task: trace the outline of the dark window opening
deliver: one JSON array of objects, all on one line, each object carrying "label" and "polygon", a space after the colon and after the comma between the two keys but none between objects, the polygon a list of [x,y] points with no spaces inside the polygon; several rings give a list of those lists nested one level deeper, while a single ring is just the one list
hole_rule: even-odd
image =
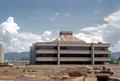
[{"label": "dark window opening", "polygon": [[95,57],[110,57],[110,55],[108,54],[95,54]]},{"label": "dark window opening", "polygon": [[49,65],[47,64],[51,65],[55,64],[56,66],[57,62],[58,61],[42,61],[38,62],[37,60],[36,64],[40,65],[39,64],[43,65],[41,64],[45,65]]},{"label": "dark window opening", "polygon": [[95,61],[95,64],[104,64],[104,62],[100,61]]},{"label": "dark window opening", "polygon": [[108,50],[108,48],[106,47],[95,47],[94,50]]},{"label": "dark window opening", "polygon": [[91,47],[60,47],[60,50],[91,50]]},{"label": "dark window opening", "polygon": [[83,64],[83,65],[87,64],[91,64],[91,62],[89,61],[83,61],[85,62],[81,61],[61,61],[60,63],[61,65],[68,64],[68,65],[71,64],[75,65],[76,64]]},{"label": "dark window opening", "polygon": [[61,54],[60,57],[91,57],[91,54]]},{"label": "dark window opening", "polygon": [[36,57],[57,57],[57,54],[37,54]]},{"label": "dark window opening", "polygon": [[47,46],[37,46],[36,49],[39,50],[57,50],[57,47]]}]

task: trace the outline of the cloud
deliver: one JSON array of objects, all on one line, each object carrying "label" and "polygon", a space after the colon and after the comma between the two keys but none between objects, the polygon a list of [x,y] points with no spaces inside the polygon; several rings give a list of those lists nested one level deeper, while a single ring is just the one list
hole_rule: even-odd
[{"label": "cloud", "polygon": [[103,42],[103,38],[100,36],[98,36],[90,34],[82,33],[77,33],[79,34],[74,34],[75,37],[76,35],[76,37],[81,39],[87,42],[88,43],[95,42],[95,43],[99,42]]},{"label": "cloud", "polygon": [[71,16],[71,13],[65,13],[64,16]]},{"label": "cloud", "polygon": [[109,17],[103,19],[108,23],[109,26],[113,26],[113,28],[119,28],[120,30],[120,22],[119,24],[120,20],[120,11],[117,12],[110,15],[109,16]]},{"label": "cloud", "polygon": [[29,51],[29,48],[32,44],[33,43],[37,42],[41,41],[39,42],[47,41],[51,41],[50,35],[51,37],[52,33],[50,31],[46,31],[44,32],[40,35],[32,33],[26,32],[19,32],[20,28],[21,27],[17,25],[17,22],[16,24],[13,17],[8,17],[6,21],[0,24],[0,38],[2,38],[1,41],[3,41],[5,43],[6,51],[7,52],[16,52]]},{"label": "cloud", "polygon": [[56,12],[52,15],[53,16],[48,19],[51,21],[52,21],[56,19],[60,14],[59,12]]},{"label": "cloud", "polygon": [[60,14],[61,13],[57,12],[56,11],[55,16],[59,16]]},{"label": "cloud", "polygon": [[[52,37],[51,39],[52,32],[50,31],[44,31],[41,35],[28,32],[19,32],[20,28],[20,26],[15,22],[13,17],[8,17],[8,19],[2,23],[0,25],[0,40],[5,42],[4,43],[6,48],[7,53],[8,52],[16,52],[29,51],[29,48],[31,44],[39,41],[43,42],[44,41],[52,41],[53,39]],[[92,42],[101,42],[101,41],[106,43],[107,42],[112,44],[112,49],[110,49],[114,52],[120,51],[120,34],[119,36],[120,30],[120,11],[113,13],[108,16],[108,17],[102,19],[106,22],[104,24],[94,25],[96,26],[85,27],[80,29],[80,33],[73,34],[77,37],[83,40],[84,40],[89,43]],[[58,13],[55,14],[58,15]]]},{"label": "cloud", "polygon": [[49,31],[45,31],[41,36],[41,38],[44,42],[49,41],[53,40],[49,37],[53,34]]},{"label": "cloud", "polygon": [[52,21],[58,18],[62,17],[66,17],[71,16],[71,13],[62,13],[56,12],[52,15],[53,16],[48,19],[51,21]]},{"label": "cloud", "polygon": [[107,17],[103,19],[106,23],[95,26],[87,27],[85,27],[81,29],[80,30],[81,33],[75,34],[76,36],[82,39],[84,39],[88,42],[99,42],[97,41],[107,42],[112,44],[112,51],[120,51],[120,34],[119,36],[120,30],[120,11],[116,12],[112,14],[111,14]]},{"label": "cloud", "polygon": [[8,32],[10,34],[15,34],[19,32],[17,31],[21,28],[15,23],[14,22],[14,18],[12,17],[8,17],[8,19],[0,25],[0,30],[1,28],[0,32],[1,30],[3,34],[6,34]]}]

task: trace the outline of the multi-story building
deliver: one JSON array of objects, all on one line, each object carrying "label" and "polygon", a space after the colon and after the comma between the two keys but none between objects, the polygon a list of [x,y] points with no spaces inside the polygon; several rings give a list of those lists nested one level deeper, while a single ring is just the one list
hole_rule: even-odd
[{"label": "multi-story building", "polygon": [[34,43],[31,47],[30,63],[33,64],[53,64],[57,65],[58,63],[58,65],[67,64],[93,64],[91,65],[98,64],[105,64],[105,63],[110,61],[111,60],[110,57],[111,52],[107,49],[110,47],[110,44],[106,43],[99,42],[97,43],[87,43],[84,41],[75,37],[76,36],[73,36],[72,32],[62,31],[61,33],[60,31],[60,36],[55,40],[51,42],[40,42]]}]

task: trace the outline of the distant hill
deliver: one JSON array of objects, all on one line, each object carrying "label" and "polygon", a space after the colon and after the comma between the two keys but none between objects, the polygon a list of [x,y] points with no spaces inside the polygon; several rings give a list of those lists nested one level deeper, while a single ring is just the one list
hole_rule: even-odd
[{"label": "distant hill", "polygon": [[113,55],[111,56],[116,57],[120,57],[120,52],[116,52],[111,54]]},{"label": "distant hill", "polygon": [[6,53],[5,55],[5,59],[8,60],[14,60],[12,59],[16,60],[20,60],[24,58],[30,59],[29,58],[30,55],[29,52],[22,52],[18,53],[12,52],[10,53]]}]

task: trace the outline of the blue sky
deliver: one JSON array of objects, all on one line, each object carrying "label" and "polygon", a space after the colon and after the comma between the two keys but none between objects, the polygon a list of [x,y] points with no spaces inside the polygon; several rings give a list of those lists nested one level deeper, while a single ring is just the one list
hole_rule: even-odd
[{"label": "blue sky", "polygon": [[[120,9],[120,0],[0,0],[0,24],[1,24],[6,21],[7,18],[9,17],[13,17],[15,21],[16,24],[20,27],[18,31],[21,32],[25,32],[23,33],[29,32],[34,33],[38,35],[42,35],[45,31],[49,31],[52,32],[52,36],[50,37],[54,37],[58,36],[59,32],[59,31],[64,30],[72,31],[75,33],[80,33],[83,28],[87,27],[91,27],[91,26],[95,28],[99,26],[96,25],[102,25],[106,23],[106,22],[104,19],[113,13],[118,12]],[[105,40],[109,38],[108,37],[104,37],[105,41],[109,42],[115,45],[119,40],[117,39],[115,43],[115,41],[111,41]],[[82,30],[83,34],[85,31],[83,32]]]},{"label": "blue sky", "polygon": [[[25,31],[30,32],[28,31],[39,33],[43,32],[46,30],[50,30],[54,32],[57,30],[59,31],[62,30],[71,30],[75,32],[78,32],[78,29],[82,27],[89,26],[97,24],[104,23],[103,19],[102,18],[120,9],[120,0],[1,0],[0,3],[0,22],[4,21],[8,16],[12,16],[14,17],[16,22],[21,26],[21,31]],[[70,14],[69,16],[65,16],[65,14]],[[58,13],[60,14],[56,16],[56,13]]]}]

